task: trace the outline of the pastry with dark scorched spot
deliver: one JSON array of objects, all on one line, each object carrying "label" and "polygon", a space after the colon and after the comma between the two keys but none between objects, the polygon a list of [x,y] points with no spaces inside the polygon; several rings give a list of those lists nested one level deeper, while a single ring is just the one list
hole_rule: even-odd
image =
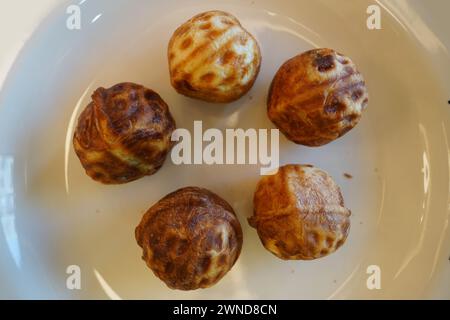
[{"label": "pastry with dark scorched spot", "polygon": [[288,139],[298,144],[309,146],[320,146],[328,143],[342,136],[354,127],[359,121],[368,104],[368,91],[362,75],[357,69],[354,63],[347,57],[330,49],[314,49],[297,56],[285,62],[275,75],[270,88],[268,99],[268,115],[271,120]]}]

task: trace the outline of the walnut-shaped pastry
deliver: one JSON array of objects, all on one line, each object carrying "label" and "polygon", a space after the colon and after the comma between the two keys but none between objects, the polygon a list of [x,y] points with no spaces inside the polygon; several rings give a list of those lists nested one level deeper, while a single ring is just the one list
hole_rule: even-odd
[{"label": "walnut-shaped pastry", "polygon": [[340,189],[328,174],[310,165],[288,165],[280,168],[277,174],[263,177],[258,184],[254,197],[254,214],[249,220],[250,225],[257,229],[258,234],[265,248],[281,259],[290,260],[313,260],[327,255],[338,249],[346,240],[350,226],[350,210],[346,209]]},{"label": "walnut-shaped pastry", "polygon": [[349,58],[330,49],[316,49],[304,53],[289,60],[279,69],[272,82],[268,98],[268,116],[272,121],[288,139],[298,144],[309,146],[320,146],[328,143],[342,136],[354,127],[360,119],[363,110],[368,106],[368,92],[363,77],[354,64]]},{"label": "walnut-shaped pastry", "polygon": [[162,166],[167,154],[172,146],[171,135],[175,128],[175,122],[170,113],[167,105],[157,93],[140,85],[129,83],[120,83],[108,89],[99,88],[92,94],[92,100],[81,114],[76,127],[73,142],[75,151],[88,175],[94,180],[107,184],[120,184],[135,180],[144,176],[153,174]]},{"label": "walnut-shaped pastry", "polygon": [[148,210],[143,217],[135,232],[138,245],[143,248],[143,259],[151,270],[170,288],[182,290],[191,290],[210,287],[219,281],[234,265],[240,254],[243,238],[240,224],[231,206],[217,195],[205,189],[194,187],[186,187],[167,195]]},{"label": "walnut-shaped pastry", "polygon": [[186,22],[175,31],[169,43],[168,54],[171,82],[174,88],[181,94],[204,101],[222,103],[231,102],[240,98],[251,89],[259,73],[261,61],[261,53],[257,42],[253,36],[243,28],[237,18],[228,13],[220,11],[210,11],[198,15]]}]

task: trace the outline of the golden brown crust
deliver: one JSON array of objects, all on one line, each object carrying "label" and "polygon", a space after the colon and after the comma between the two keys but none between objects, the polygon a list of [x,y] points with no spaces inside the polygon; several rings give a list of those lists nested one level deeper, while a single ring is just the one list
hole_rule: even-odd
[{"label": "golden brown crust", "polygon": [[74,149],[88,175],[95,180],[107,184],[114,184],[125,183],[156,172],[162,165],[172,145],[171,135],[175,128],[175,122],[166,104],[157,93],[140,85],[129,83],[120,83],[108,89],[99,88],[92,94],[92,101],[80,115],[73,139]]},{"label": "golden brown crust", "polygon": [[296,143],[311,146],[318,146],[326,144],[340,137],[353,128],[359,121],[363,110],[368,106],[368,92],[363,77],[349,58],[330,49],[316,49],[304,53],[289,60],[280,68],[273,80],[269,91],[268,102],[268,116],[277,127],[284,133],[287,138]]},{"label": "golden brown crust", "polygon": [[261,240],[266,249],[282,259],[297,260],[307,260],[316,259],[327,255],[338,249],[346,240],[350,226],[350,210],[346,209],[340,189],[328,174],[310,165],[287,165],[280,168],[277,174],[263,177],[258,184],[254,197],[254,214],[249,220],[250,225],[256,229]]},{"label": "golden brown crust", "polygon": [[135,233],[137,242],[143,249],[143,259],[156,276],[166,283],[169,288],[182,290],[191,290],[210,287],[216,283],[232,268],[240,254],[243,238],[241,226],[231,206],[217,195],[205,189],[194,187],[187,187],[176,191],[164,197],[148,210],[137,227]]},{"label": "golden brown crust", "polygon": [[225,103],[235,101],[247,93],[253,85],[260,70],[261,56],[259,45],[253,36],[243,28],[237,18],[230,14],[222,11],[209,11],[195,16],[178,28],[174,33],[169,43],[168,56],[171,80],[172,86],[181,94],[194,98],[210,102]]}]

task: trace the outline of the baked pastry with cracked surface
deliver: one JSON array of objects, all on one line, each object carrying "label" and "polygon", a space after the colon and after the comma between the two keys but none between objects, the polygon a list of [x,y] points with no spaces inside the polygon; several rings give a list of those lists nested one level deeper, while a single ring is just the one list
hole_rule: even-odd
[{"label": "baked pastry with cracked surface", "polygon": [[105,184],[119,184],[129,182],[147,175],[154,174],[162,165],[172,145],[171,136],[176,127],[175,122],[169,110],[167,105],[157,93],[140,85],[132,83],[120,83],[108,89],[99,88],[92,94],[92,101],[80,115],[74,134],[73,143],[75,151],[88,175],[93,179]]},{"label": "baked pastry with cracked surface", "polygon": [[254,214],[249,220],[250,225],[256,229],[265,248],[281,259],[290,260],[313,260],[327,255],[338,249],[346,240],[350,226],[350,210],[344,207],[344,201],[340,189],[327,173],[310,165],[287,165],[280,168],[277,174],[263,177],[259,182],[254,197]]},{"label": "baked pastry with cracked surface", "polygon": [[191,187],[186,187],[169,194],[160,200],[147,211],[135,231],[137,243],[143,250],[143,259],[151,270],[170,288],[182,290],[191,290],[210,287],[219,281],[233,266],[240,255],[243,239],[241,226],[231,206],[224,200],[217,195],[203,188]]},{"label": "baked pastry with cracked surface", "polygon": [[315,49],[299,55],[285,62],[275,76],[270,87],[268,99],[268,115],[271,120],[288,139],[298,144],[309,146],[320,146],[328,143],[342,136],[354,127],[359,121],[363,111],[368,106],[368,92],[362,75],[357,69],[351,59],[331,49]]},{"label": "baked pastry with cracked surface", "polygon": [[171,84],[179,93],[190,97],[210,102],[225,103],[237,100],[249,91],[253,85],[259,72],[261,63],[261,56],[260,49],[256,40],[248,31],[243,28],[237,18],[230,14],[222,11],[209,11],[197,15],[179,27],[174,33],[169,43],[168,54]]}]

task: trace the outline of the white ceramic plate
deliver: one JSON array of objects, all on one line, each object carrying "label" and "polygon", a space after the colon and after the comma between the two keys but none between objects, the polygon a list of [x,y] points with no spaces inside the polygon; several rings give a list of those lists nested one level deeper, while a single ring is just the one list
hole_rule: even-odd
[{"label": "white ceramic plate", "polygon": [[[0,97],[0,298],[117,298],[172,299],[261,298],[288,299],[319,298],[450,298],[449,171],[449,92],[445,92],[450,61],[445,47],[418,13],[419,8],[407,0],[376,2],[382,8],[382,30],[368,30],[366,9],[374,1],[310,0],[198,1],[85,0],[61,4],[42,23],[24,47],[5,80]],[[325,258],[310,262],[278,260],[263,248],[255,232],[245,221],[252,211],[252,195],[259,177],[259,166],[175,166],[170,159],[156,175],[121,186],[104,186],[87,178],[73,150],[71,140],[76,119],[95,88],[125,81],[141,83],[159,92],[169,105],[179,127],[192,129],[194,120],[202,120],[205,128],[274,128],[266,115],[265,99],[271,79],[278,68],[286,59],[313,47],[332,47],[350,56],[365,76],[371,96],[369,108],[356,128],[339,140],[317,149],[298,146],[281,137],[281,163],[311,163],[329,172],[342,188],[347,206],[353,211],[351,232],[345,245],[337,252]],[[225,198],[236,210],[244,230],[244,245],[240,259],[228,275],[213,288],[189,292],[171,291],[145,266],[134,238],[134,230],[145,210],[167,193],[187,185],[205,186]],[[195,14],[209,9],[220,9],[235,14],[246,28],[256,36],[262,49],[263,61],[260,75],[252,91],[236,103],[220,106],[195,101],[176,94],[169,82],[166,52],[168,40],[176,27]],[[68,4],[78,4],[82,14],[81,30],[72,31],[66,28]],[[82,290],[68,290],[66,268],[76,264],[81,268]],[[381,290],[369,290],[366,285],[370,265],[380,266]],[[442,12],[449,9],[449,3],[440,1]],[[350,173],[354,179],[345,179],[343,173]]]}]

